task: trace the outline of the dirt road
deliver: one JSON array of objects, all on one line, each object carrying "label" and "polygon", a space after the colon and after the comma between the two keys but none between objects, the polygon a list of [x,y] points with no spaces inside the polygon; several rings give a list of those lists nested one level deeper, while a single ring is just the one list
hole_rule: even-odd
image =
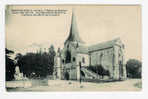
[{"label": "dirt road", "polygon": [[29,88],[9,88],[8,91],[40,91],[38,92],[43,91],[140,91],[141,89],[141,79],[129,79],[125,81],[112,82],[100,83],[84,82],[81,83],[81,84],[77,81],[71,81],[55,80],[48,80],[48,85],[44,84],[46,85],[33,86]]}]

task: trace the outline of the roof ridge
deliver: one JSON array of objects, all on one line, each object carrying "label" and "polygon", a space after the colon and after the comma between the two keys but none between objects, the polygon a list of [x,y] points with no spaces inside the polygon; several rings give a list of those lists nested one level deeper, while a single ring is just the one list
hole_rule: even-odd
[{"label": "roof ridge", "polygon": [[106,41],[96,44],[89,46],[88,47],[89,51],[100,49],[102,49],[106,48],[111,47],[119,40],[120,40],[119,36],[118,38],[116,38],[112,40]]}]

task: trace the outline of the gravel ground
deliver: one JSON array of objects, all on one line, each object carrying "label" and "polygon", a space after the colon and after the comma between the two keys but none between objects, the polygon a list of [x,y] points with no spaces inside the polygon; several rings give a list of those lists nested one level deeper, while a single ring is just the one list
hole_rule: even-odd
[{"label": "gravel ground", "polygon": [[[108,82],[102,83],[104,82],[99,83],[87,82],[82,82],[81,84],[77,81],[72,81],[56,80],[47,80],[49,81],[45,80],[41,81],[42,80],[38,81],[36,80],[32,81],[33,85],[32,87],[28,88],[7,88],[7,91],[11,92],[15,91],[19,92],[24,91],[22,92],[27,91],[34,91],[32,92],[36,91],[38,92],[49,91],[53,92],[58,91],[89,91],[87,92],[92,91],[140,91],[142,89],[142,83],[141,79],[128,79],[124,81]],[[41,83],[36,83],[39,82]],[[141,87],[139,87],[140,85]]]}]

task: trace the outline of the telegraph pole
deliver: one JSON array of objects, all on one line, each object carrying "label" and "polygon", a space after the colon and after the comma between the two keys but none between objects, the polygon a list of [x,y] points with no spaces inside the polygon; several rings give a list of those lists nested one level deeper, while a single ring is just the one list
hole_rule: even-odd
[{"label": "telegraph pole", "polygon": [[79,62],[80,70],[80,85],[81,83],[81,62]]}]

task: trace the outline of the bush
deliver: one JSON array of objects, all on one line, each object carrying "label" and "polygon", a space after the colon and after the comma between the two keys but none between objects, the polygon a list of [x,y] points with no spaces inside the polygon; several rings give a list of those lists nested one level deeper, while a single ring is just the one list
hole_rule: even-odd
[{"label": "bush", "polygon": [[13,51],[9,50],[7,48],[5,49],[6,53],[5,57],[6,61],[6,81],[9,81],[14,79],[15,67],[14,60],[11,59],[9,55],[15,53]]},{"label": "bush", "polygon": [[110,75],[109,71],[104,69],[102,65],[97,65],[93,66],[89,66],[88,69],[98,74],[98,75],[105,76],[105,75],[108,76]]},{"label": "bush", "polygon": [[49,53],[45,52],[40,52],[42,51],[35,53],[26,53],[25,55],[17,54],[16,58],[15,58],[17,61],[17,65],[19,66],[20,70],[26,77],[31,78],[43,78],[47,76],[47,75],[51,75],[53,74],[54,64],[55,51],[54,50],[52,46],[49,50]]},{"label": "bush", "polygon": [[138,60],[134,59],[129,59],[126,64],[127,76],[127,77],[132,78],[141,78],[142,67],[142,63]]}]

